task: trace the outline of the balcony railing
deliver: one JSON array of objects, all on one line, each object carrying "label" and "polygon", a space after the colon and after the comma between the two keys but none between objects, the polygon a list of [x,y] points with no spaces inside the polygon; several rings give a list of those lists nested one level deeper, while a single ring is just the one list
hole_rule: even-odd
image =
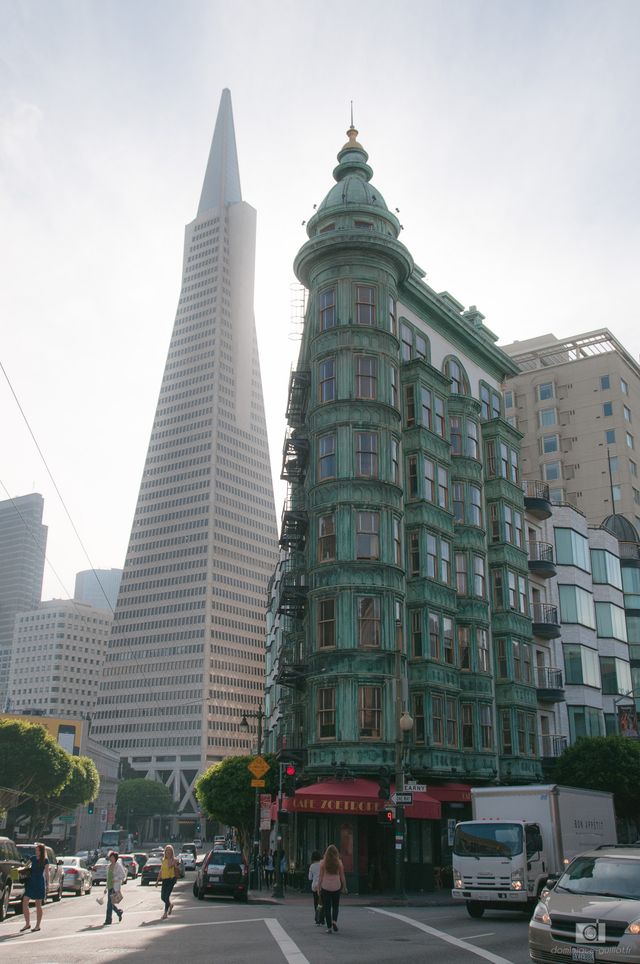
[{"label": "balcony railing", "polygon": [[541,756],[546,759],[559,757],[567,747],[568,743],[567,736],[546,734],[541,736]]},{"label": "balcony railing", "polygon": [[637,543],[631,542],[624,542],[620,541],[618,544],[619,548],[620,557],[624,559],[636,559],[640,560],[640,547]]},{"label": "balcony railing", "polygon": [[541,520],[548,518],[552,515],[552,504],[550,498],[550,494],[549,485],[545,482],[538,480],[523,480],[522,485],[524,496],[525,509],[534,517]]},{"label": "balcony railing", "polygon": [[308,524],[308,516],[306,512],[293,506],[291,499],[287,499],[283,506],[281,521],[281,534],[279,543],[282,548],[295,549],[300,550],[304,548],[306,535]]},{"label": "balcony railing", "polygon": [[533,541],[528,543],[528,552],[529,560],[535,562],[554,563],[554,550],[552,545],[547,543]]},{"label": "balcony railing", "polygon": [[557,638],[560,634],[561,630],[559,617],[557,607],[551,604],[543,603],[535,603],[531,605],[531,616],[534,634],[544,638]]},{"label": "balcony railing", "polygon": [[309,440],[305,437],[301,436],[294,430],[286,435],[283,448],[283,460],[281,478],[286,481],[293,482],[303,482],[307,469],[309,454]]},{"label": "balcony railing", "polygon": [[536,669],[536,686],[541,689],[560,690],[563,688],[563,677],[562,670],[551,667],[540,667]]},{"label": "balcony railing", "polygon": [[522,485],[524,492],[526,498],[539,499],[547,501],[550,501],[549,484],[539,480],[523,480]]}]

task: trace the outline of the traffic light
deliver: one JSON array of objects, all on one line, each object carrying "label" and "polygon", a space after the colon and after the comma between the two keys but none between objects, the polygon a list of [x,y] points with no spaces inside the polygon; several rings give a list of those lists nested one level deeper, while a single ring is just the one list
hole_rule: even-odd
[{"label": "traffic light", "polygon": [[91,801],[88,803],[87,812],[91,816],[94,812],[94,801]]},{"label": "traffic light", "polygon": [[201,825],[202,824],[198,823],[196,825],[196,832],[199,833],[201,832]]},{"label": "traffic light", "polygon": [[387,807],[377,812],[378,823],[389,827],[393,827],[395,823],[395,813],[392,807]]},{"label": "traffic light", "polygon": [[383,800],[388,800],[391,792],[391,772],[389,767],[384,766],[380,768],[378,779],[379,787],[378,797]]},{"label": "traffic light", "polygon": [[295,763],[288,763],[284,765],[283,784],[283,790],[286,796],[291,797],[295,796],[296,784],[296,776],[297,772]]}]

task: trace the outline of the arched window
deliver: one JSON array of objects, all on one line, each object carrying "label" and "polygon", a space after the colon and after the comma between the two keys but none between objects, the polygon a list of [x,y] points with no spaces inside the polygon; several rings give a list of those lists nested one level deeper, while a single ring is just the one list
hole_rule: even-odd
[{"label": "arched window", "polygon": [[469,395],[470,393],[468,377],[464,368],[456,358],[452,357],[448,357],[445,361],[443,366],[444,372],[450,380],[450,392],[454,394]]}]

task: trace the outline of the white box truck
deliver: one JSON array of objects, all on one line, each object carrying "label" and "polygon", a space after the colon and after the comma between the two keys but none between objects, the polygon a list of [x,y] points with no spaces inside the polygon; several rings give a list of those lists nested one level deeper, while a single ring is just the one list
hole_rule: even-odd
[{"label": "white box truck", "polygon": [[471,790],[473,819],[456,824],[453,848],[453,899],[465,902],[470,917],[480,918],[486,909],[510,909],[528,912],[534,905],[549,876],[559,874],[576,855],[602,844],[615,844],[617,840],[613,795],[608,793],[554,785],[531,785],[477,788]]}]

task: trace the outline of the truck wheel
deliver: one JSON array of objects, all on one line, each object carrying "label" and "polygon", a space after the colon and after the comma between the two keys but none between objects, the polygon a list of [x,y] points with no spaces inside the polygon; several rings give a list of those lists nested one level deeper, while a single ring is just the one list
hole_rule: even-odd
[{"label": "truck wheel", "polygon": [[484,905],[477,901],[466,901],[466,908],[469,916],[475,919],[479,919],[483,916],[485,909]]}]

